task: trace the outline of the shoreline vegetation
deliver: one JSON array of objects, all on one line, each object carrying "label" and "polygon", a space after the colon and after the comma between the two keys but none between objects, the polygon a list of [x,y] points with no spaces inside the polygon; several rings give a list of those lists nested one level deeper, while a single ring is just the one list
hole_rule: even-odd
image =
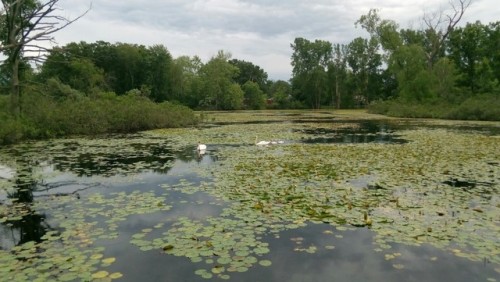
[{"label": "shoreline vegetation", "polygon": [[94,135],[116,133],[132,133],[140,131],[163,128],[187,127],[199,123],[194,111],[185,106],[168,102],[156,103],[144,97],[131,93],[127,95],[118,96],[113,93],[105,93],[93,98],[85,97],[76,97],[72,99],[57,100],[49,97],[38,95],[26,95],[22,105],[22,117],[16,120],[8,113],[8,96],[0,96],[0,117],[2,121],[0,128],[0,144],[10,144],[25,140],[47,139],[81,135]]},{"label": "shoreline vegetation", "polygon": [[[69,137],[74,136],[91,136],[118,133],[134,133],[147,130],[196,126],[203,121],[203,115],[185,106],[168,102],[156,103],[135,93],[119,96],[112,93],[105,93],[92,98],[82,97],[71,99],[59,100],[37,95],[29,95],[23,105],[22,109],[24,113],[23,118],[16,120],[11,117],[8,112],[8,96],[0,96],[0,117],[2,121],[0,128],[0,145],[12,144],[22,141]],[[367,109],[350,110],[346,109],[323,109],[311,110],[299,109],[299,111],[309,111],[328,110],[334,112],[359,112],[382,115],[387,117],[412,118],[427,118],[444,120],[500,121],[500,100],[492,96],[485,96],[467,99],[461,104],[438,103],[430,104],[414,104],[396,100],[381,101],[370,105]],[[265,111],[283,111],[270,109]]]},{"label": "shoreline vegetation", "polygon": [[[203,116],[186,106],[169,102],[157,103],[133,91],[127,94],[119,96],[113,93],[100,93],[93,97],[83,96],[77,96],[61,99],[35,94],[28,94],[24,96],[22,107],[22,118],[16,120],[9,113],[9,96],[0,96],[0,117],[2,121],[0,128],[0,145],[12,144],[22,141],[56,138],[62,138],[72,136],[89,136],[118,133],[135,133],[141,131],[157,129],[187,127],[195,126],[202,122]],[[451,120],[500,121],[500,100],[493,95],[484,95],[479,97],[472,97],[458,104],[444,102],[424,103],[419,104],[403,101],[399,99],[375,102],[360,111],[392,117],[407,118],[426,118]],[[343,111],[338,109],[329,109],[325,107],[323,110],[330,110],[334,112]],[[298,109],[302,111],[309,111],[304,109]],[[270,109],[268,111],[280,111]]]},{"label": "shoreline vegetation", "polygon": [[437,119],[460,120],[495,121],[500,121],[500,100],[498,96],[485,94],[469,98],[460,103],[452,103],[444,101],[438,101],[423,103],[406,102],[401,99],[390,100],[374,102],[367,108],[369,113],[380,114],[393,117],[410,118],[432,118]]}]

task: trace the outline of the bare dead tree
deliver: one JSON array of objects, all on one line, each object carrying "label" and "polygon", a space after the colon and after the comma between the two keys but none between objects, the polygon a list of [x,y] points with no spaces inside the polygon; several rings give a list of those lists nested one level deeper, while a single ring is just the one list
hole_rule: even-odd
[{"label": "bare dead tree", "polygon": [[444,50],[444,44],[450,34],[462,18],[466,10],[471,4],[472,0],[449,0],[450,9],[446,10],[442,10],[432,13],[425,13],[423,17],[423,21],[426,27],[425,33],[428,41],[427,44],[426,52],[428,67],[431,68],[440,55]]},{"label": "bare dead tree", "polygon": [[90,9],[88,9],[74,19],[69,19],[56,13],[60,10],[57,6],[60,0],[47,0],[43,1],[31,0],[1,0],[3,7],[0,11],[0,50],[6,57],[6,62],[11,71],[11,112],[15,118],[20,117],[20,94],[19,67],[21,60],[28,60],[38,62],[43,60],[45,54],[49,51],[48,47],[43,47],[42,42],[55,43],[53,34],[71,24],[85,15]]}]

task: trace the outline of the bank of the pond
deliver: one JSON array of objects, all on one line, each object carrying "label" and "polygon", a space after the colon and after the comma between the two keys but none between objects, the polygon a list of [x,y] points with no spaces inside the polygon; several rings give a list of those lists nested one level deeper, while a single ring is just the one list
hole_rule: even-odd
[{"label": "bank of the pond", "polygon": [[368,109],[370,113],[374,113],[397,117],[414,118],[433,118],[457,120],[471,120],[500,121],[500,100],[498,95],[483,95],[469,98],[460,103],[454,103],[439,101],[421,103],[413,101],[393,100],[382,101],[371,104]]},{"label": "bank of the pond", "polygon": [[109,133],[132,133],[140,131],[161,128],[184,127],[197,124],[199,120],[193,111],[187,107],[167,102],[155,103],[145,97],[133,94],[118,96],[112,93],[101,94],[97,97],[77,97],[62,99],[57,99],[38,95],[27,95],[23,100],[21,116],[15,120],[9,112],[8,96],[0,96],[0,117],[2,121],[0,127],[0,144],[10,144],[29,139],[43,139],[81,135],[95,135]]}]

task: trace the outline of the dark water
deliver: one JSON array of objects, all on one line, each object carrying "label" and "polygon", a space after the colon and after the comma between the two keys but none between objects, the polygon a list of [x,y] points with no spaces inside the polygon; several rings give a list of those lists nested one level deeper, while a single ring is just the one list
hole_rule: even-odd
[{"label": "dark water", "polygon": [[[415,247],[393,244],[392,249],[382,252],[375,252],[374,234],[369,228],[360,228],[341,232],[329,225],[312,223],[298,229],[282,231],[278,234],[265,234],[262,240],[269,243],[270,253],[259,258],[272,260],[272,266],[264,267],[257,264],[244,273],[230,273],[232,281],[485,281],[489,277],[500,277],[489,262],[473,262],[430,246]],[[93,153],[71,154],[80,144],[72,142],[62,144],[68,155],[58,153],[47,160],[19,157],[20,161],[26,162],[18,174],[24,176],[13,180],[16,191],[0,197],[1,204],[14,200],[24,203],[39,201],[50,195],[71,195],[77,198],[84,199],[93,193],[132,192],[136,190],[153,191],[160,196],[166,189],[160,188],[161,184],[175,185],[185,180],[197,185],[206,180],[192,171],[197,167],[218,165],[214,152],[199,156],[192,147],[176,152],[165,141],[152,140],[150,144],[130,142],[127,146],[133,149],[116,153],[112,151]],[[217,217],[228,203],[204,192],[189,194],[168,190],[167,204],[173,207],[168,211],[142,215],[134,215],[118,225],[118,239],[96,241],[96,245],[105,247],[105,256],[118,258],[107,270],[111,272],[121,272],[125,276],[119,281],[207,281],[194,274],[196,269],[206,267],[205,263],[192,263],[188,258],[166,255],[159,250],[143,251],[130,243],[131,236],[160,222],[168,226],[182,216],[202,220],[210,216]],[[350,128],[338,130],[318,129],[304,132],[313,136],[303,143],[399,143],[404,141],[395,135],[391,125],[375,122],[361,122]],[[1,249],[8,250],[15,246],[31,241],[39,241],[47,231],[59,229],[58,224],[51,216],[49,210],[42,214],[29,214],[20,219],[0,224]],[[35,167],[50,175],[50,171],[65,172],[42,180],[33,178]],[[473,188],[474,184],[449,181],[453,187]],[[401,253],[400,257],[393,260],[384,260],[384,253]],[[124,178],[129,174],[134,174],[136,178],[123,182],[116,182],[112,179]],[[296,248],[314,246],[318,250],[311,254]],[[403,264],[405,269],[396,269],[392,264]],[[17,151],[13,155],[23,156],[23,152]],[[170,167],[161,166],[166,162],[171,162]],[[46,154],[52,154],[49,147]],[[334,246],[333,250],[325,246]]]},{"label": "dark water", "polygon": [[352,121],[347,123],[342,122],[343,126],[339,129],[333,122],[331,128],[319,128],[300,130],[303,133],[311,135],[312,136],[304,139],[302,143],[334,143],[347,144],[370,143],[377,143],[386,144],[393,143],[400,144],[408,142],[395,134],[395,125],[386,122],[378,121]]}]

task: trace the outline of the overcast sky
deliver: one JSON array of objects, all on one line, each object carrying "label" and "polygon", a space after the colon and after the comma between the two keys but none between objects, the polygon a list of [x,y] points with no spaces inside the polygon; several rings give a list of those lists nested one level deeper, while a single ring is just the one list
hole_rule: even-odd
[{"label": "overcast sky", "polygon": [[[205,63],[220,50],[231,52],[233,58],[252,62],[265,70],[273,80],[281,79],[288,80],[291,74],[290,58],[292,53],[290,45],[296,37],[303,37],[310,40],[321,39],[336,43],[348,43],[357,36],[367,36],[361,28],[356,28],[354,23],[371,8],[377,8],[382,18],[395,20],[401,27],[411,27],[417,29],[421,27],[421,19],[424,14],[450,8],[448,0],[267,0],[159,0],[153,1],[131,0],[60,0],[61,15],[73,18],[87,9],[92,2],[92,7],[88,14],[67,28],[55,34],[56,41],[62,46],[70,42],[85,41],[89,43],[101,40],[113,43],[120,42],[146,45],[163,44],[175,58],[182,55],[194,56],[199,55]],[[462,23],[480,21],[484,24],[500,20],[500,6],[497,0],[474,0],[467,11]]]}]

